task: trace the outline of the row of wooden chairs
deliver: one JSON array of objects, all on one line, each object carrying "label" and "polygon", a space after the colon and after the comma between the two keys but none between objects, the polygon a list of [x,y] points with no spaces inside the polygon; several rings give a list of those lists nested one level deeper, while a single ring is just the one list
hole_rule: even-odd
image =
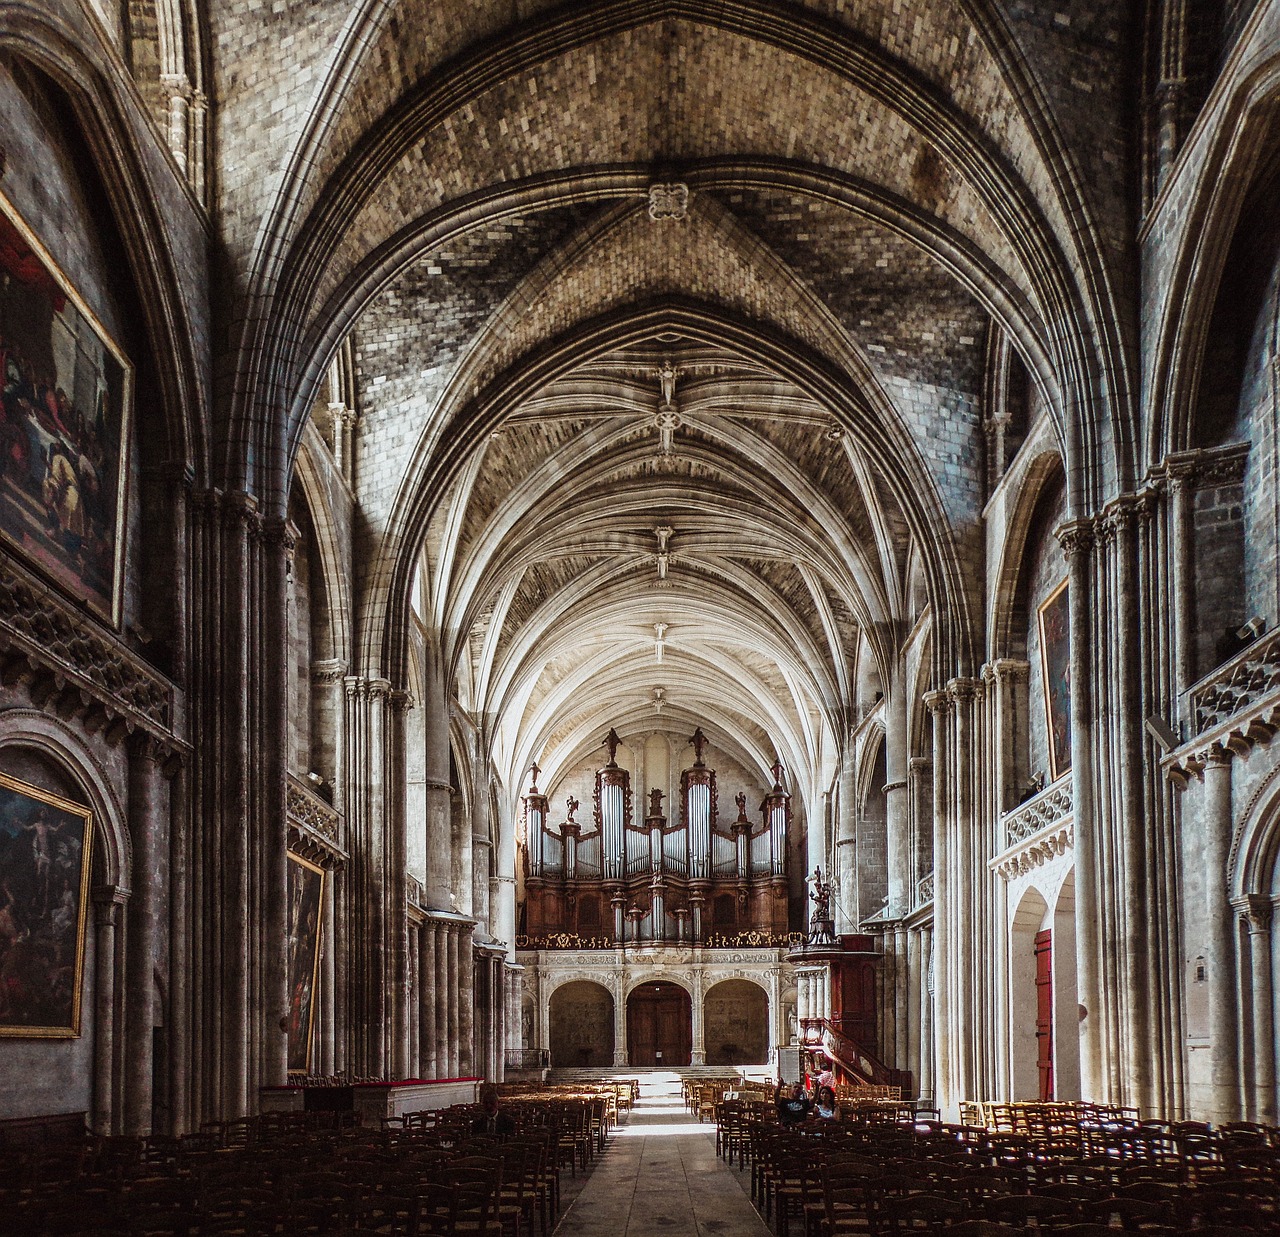
[{"label": "row of wooden chairs", "polygon": [[333,1237],[377,1233],[387,1237],[548,1237],[560,1210],[559,1174],[567,1144],[573,1164],[585,1164],[595,1151],[596,1122],[607,1122],[605,1100],[555,1096],[551,1100],[513,1100],[506,1105],[516,1124],[516,1134],[501,1138],[472,1135],[475,1105],[442,1111],[435,1120],[405,1120],[387,1129],[369,1130],[326,1114],[280,1114],[232,1128],[212,1128],[183,1139],[85,1139],[83,1144],[13,1154],[0,1164],[0,1206],[5,1216],[3,1231],[19,1237],[72,1237],[91,1233],[124,1237],[254,1237],[286,1233]]},{"label": "row of wooden chairs", "polygon": [[799,1128],[781,1127],[766,1108],[726,1101],[718,1114],[719,1153],[751,1172],[752,1197],[768,1219],[775,1216],[779,1237],[789,1237],[791,1225],[803,1221],[805,1237],[871,1237],[909,1232],[1021,1233],[1028,1229],[1086,1235],[1092,1227],[1104,1231],[1115,1224],[1131,1231],[1165,1234],[1199,1232],[1240,1235],[1280,1231],[1280,1132],[1271,1127],[1198,1128],[1199,1142],[1189,1154],[1172,1138],[1117,1138],[1110,1152],[1087,1156],[1017,1134],[932,1122],[908,1126],[818,1121]]}]

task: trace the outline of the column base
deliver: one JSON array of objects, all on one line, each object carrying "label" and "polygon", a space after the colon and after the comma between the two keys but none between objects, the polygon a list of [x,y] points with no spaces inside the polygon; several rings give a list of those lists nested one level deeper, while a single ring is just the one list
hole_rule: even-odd
[{"label": "column base", "polygon": [[614,1066],[624,1066],[628,1065],[628,1061],[627,1052],[623,1049],[617,1049],[614,1053]]}]

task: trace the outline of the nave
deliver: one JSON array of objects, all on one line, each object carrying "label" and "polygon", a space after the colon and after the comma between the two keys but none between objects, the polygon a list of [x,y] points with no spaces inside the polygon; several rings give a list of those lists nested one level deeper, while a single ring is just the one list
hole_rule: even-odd
[{"label": "nave", "polygon": [[555,1230],[555,1237],[708,1237],[712,1234],[732,1234],[736,1237],[767,1237],[768,1231],[727,1162],[717,1156],[714,1126],[699,1122],[681,1100],[679,1075],[652,1071],[641,1076],[640,1097],[611,1140],[583,1188]]}]

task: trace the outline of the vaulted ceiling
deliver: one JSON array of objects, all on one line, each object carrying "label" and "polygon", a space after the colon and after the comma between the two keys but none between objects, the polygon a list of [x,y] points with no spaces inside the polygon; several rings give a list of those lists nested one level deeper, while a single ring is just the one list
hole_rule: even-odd
[{"label": "vaulted ceiling", "polygon": [[[602,731],[701,724],[764,769],[776,752],[814,794],[827,785],[849,724],[891,679],[903,639],[929,603],[934,677],[971,671],[981,582],[985,401],[1000,340],[1012,341],[1072,451],[1123,450],[1127,394],[1123,182],[1108,65],[1121,66],[1132,32],[1084,3],[1060,3],[1051,14],[989,0],[925,3],[612,0],[568,3],[314,4],[294,47],[330,68],[306,77],[307,114],[254,112],[248,76],[237,78],[220,122],[233,144],[238,102],[281,156],[228,174],[228,245],[249,255],[249,289],[294,331],[287,343],[253,335],[257,362],[305,415],[328,357],[347,334],[354,340],[359,384],[357,577],[360,658],[398,677],[408,626],[396,617],[418,579],[423,638],[512,786],[531,759],[552,770],[598,744]],[[1080,418],[1063,392],[1084,383],[1103,393]],[[230,8],[213,22],[233,35]]]}]

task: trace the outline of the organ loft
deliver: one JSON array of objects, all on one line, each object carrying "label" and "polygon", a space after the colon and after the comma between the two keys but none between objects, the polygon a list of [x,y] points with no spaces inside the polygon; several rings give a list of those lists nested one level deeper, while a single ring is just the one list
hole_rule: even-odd
[{"label": "organ loft", "polygon": [[487,1086],[592,1085],[606,1076],[829,1080],[847,1105],[866,1087],[942,1124],[994,1122],[1011,1105],[1223,1128],[1277,1123],[1280,709],[1280,0],[1204,3],[605,0],[332,0],[265,6],[210,0],[0,2],[0,1144],[281,1134],[341,1108],[369,1130],[413,1112],[471,1111]]}]

